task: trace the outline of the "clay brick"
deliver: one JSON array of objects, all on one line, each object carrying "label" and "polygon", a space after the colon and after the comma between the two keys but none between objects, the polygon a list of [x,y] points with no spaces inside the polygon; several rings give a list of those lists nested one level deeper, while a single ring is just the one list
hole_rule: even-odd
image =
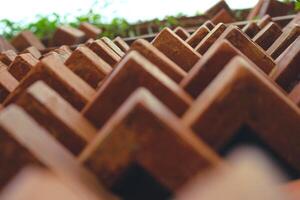
[{"label": "clay brick", "polygon": [[51,44],[52,44],[52,46],[71,45],[82,43],[84,42],[85,37],[85,33],[82,31],[78,29],[68,26],[60,26],[62,27],[58,27],[53,36]]},{"label": "clay brick", "polygon": [[219,23],[221,24],[216,25],[214,29],[209,32],[201,41],[196,47],[195,50],[201,54],[204,55],[205,53],[214,43],[226,29],[227,27],[223,23]]},{"label": "clay brick", "polygon": [[203,25],[199,27],[186,41],[191,47],[196,48],[197,45],[208,35],[210,31],[207,27],[208,26]]},{"label": "clay brick", "polygon": [[7,50],[11,50],[16,51],[16,50],[4,37],[0,36],[0,52],[7,51]]},{"label": "clay brick", "polygon": [[102,30],[95,26],[87,22],[82,22],[79,27],[80,30],[85,33],[86,39],[90,39],[90,38],[94,39],[98,39],[98,38],[102,32]]},{"label": "clay brick", "polygon": [[25,91],[20,96],[14,103],[21,107],[34,119],[51,134],[73,154],[78,155],[81,151],[93,138],[96,134],[96,129],[76,110],[67,102],[56,92],[44,83],[42,81],[38,81],[33,84]]},{"label": "clay brick", "polygon": [[[300,109],[289,99],[269,80],[267,76],[260,72],[252,65],[239,57],[234,58],[198,98],[183,117],[182,121],[185,125],[189,126],[205,141],[220,152],[228,150],[226,148],[229,142],[234,140],[234,137],[238,137],[238,130],[245,126],[256,132],[250,132],[250,136],[259,138],[281,161],[287,167],[289,167],[289,172],[295,176],[299,176],[300,168],[299,156],[300,152],[299,144],[300,118]],[[214,122],[213,127],[210,122]]]},{"label": "clay brick", "polygon": [[208,18],[212,19],[215,16],[222,10],[224,9],[233,16],[232,10],[230,8],[226,2],[227,1],[220,0],[222,1],[219,1],[209,9],[205,12],[205,15],[209,17]]},{"label": "clay brick", "polygon": [[83,47],[78,47],[72,54],[65,63],[65,65],[69,68],[76,74],[88,83],[91,87],[96,88],[100,81],[102,81],[106,75],[108,75],[112,70],[112,69],[108,63],[107,63],[99,57],[91,50],[87,47],[81,46]]},{"label": "clay brick", "polygon": [[219,40],[227,39],[230,43],[238,49],[245,55],[253,62],[263,71],[268,74],[272,71],[271,70],[275,67],[275,64],[272,58],[259,46],[252,41],[252,40],[245,36],[245,34],[236,27],[234,26],[229,26],[224,32],[218,39]]},{"label": "clay brick", "polygon": [[245,26],[243,27],[242,31],[251,38],[253,38],[260,30],[260,29],[256,23],[254,22],[250,22]]},{"label": "clay brick", "polygon": [[105,61],[112,67],[114,67],[116,63],[118,63],[121,59],[119,55],[118,55],[110,48],[101,40],[97,40],[95,41],[89,45],[87,46],[101,58]]},{"label": "clay brick", "polygon": [[270,15],[264,15],[257,23],[257,24],[259,27],[259,28],[263,29],[265,26],[271,22],[272,22],[272,19]]},{"label": "clay brick", "polygon": [[287,92],[289,93],[300,80],[300,72],[299,68],[300,60],[300,38],[298,37],[290,46],[290,47],[285,50],[276,60],[277,65],[273,72],[269,76],[280,86]]},{"label": "clay brick", "polygon": [[17,50],[21,52],[22,51],[31,46],[37,47],[36,48],[41,51],[45,49],[45,47],[39,39],[30,31],[23,31],[12,40],[11,43]]},{"label": "clay brick", "polygon": [[[81,162],[97,175],[97,176],[111,191],[125,199],[167,199],[179,188],[197,174],[208,168],[215,167],[221,164],[221,159],[212,151],[187,128],[183,126],[178,118],[145,89],[139,89],[133,93],[112,117],[98,134],[91,144],[83,151],[79,158]],[[134,175],[142,170],[152,180],[152,184],[148,182],[136,180]],[[159,188],[153,191],[152,187]],[[138,181],[138,185],[134,182]]]},{"label": "clay brick", "polygon": [[59,55],[59,56],[64,63],[71,55],[72,53],[72,51],[68,46],[64,45],[52,51],[55,52]]},{"label": "clay brick", "polygon": [[95,90],[86,83],[76,75],[68,68],[63,64],[58,55],[53,54],[46,57],[41,60],[22,80],[19,85],[13,93],[8,97],[4,103],[6,106],[19,97],[19,95],[33,83],[38,80],[42,80],[57,92],[65,99],[77,109],[79,110],[83,108],[87,102],[89,102],[95,94]]},{"label": "clay brick", "polygon": [[125,54],[115,43],[108,38],[106,37],[102,37],[101,40],[110,48],[120,57],[122,58]]},{"label": "clay brick", "polygon": [[122,38],[118,36],[119,37],[116,37],[113,41],[123,52],[127,52],[128,51],[130,47],[129,46]]},{"label": "clay brick", "polygon": [[223,69],[230,60],[234,57],[238,55],[251,62],[247,57],[236,48],[232,44],[226,40],[222,40],[212,46],[202,58],[193,68],[183,80],[181,81],[180,86],[194,98],[197,98],[203,91]]},{"label": "clay brick", "polygon": [[137,39],[131,46],[130,51],[136,51],[138,52],[147,59],[155,65],[163,72],[176,82],[180,82],[186,74],[186,72],[182,69],[175,63],[162,53],[160,51],[147,41],[142,39]]},{"label": "clay brick", "polygon": [[[106,199],[106,198],[111,199],[111,195],[106,191],[104,189],[90,172],[81,166],[72,155],[52,138],[46,130],[42,128],[27,114],[20,108],[16,106],[9,106],[0,113],[0,144],[1,151],[0,155],[1,167],[6,170],[1,170],[1,179],[0,186],[1,188],[25,166],[28,164],[38,164],[44,166],[52,172],[67,185],[73,190],[76,195],[83,199],[91,199],[95,200]],[[82,193],[77,193],[77,191],[82,191]]]},{"label": "clay brick", "polygon": [[300,26],[295,26],[289,30],[284,31],[278,39],[274,42],[272,46],[271,45],[267,51],[268,54],[272,56],[272,58],[276,59],[286,48],[288,48],[289,45],[295,41],[300,34]]},{"label": "clay brick", "polygon": [[287,25],[283,28],[283,32],[284,32],[291,29],[296,26],[299,25],[300,25],[300,13],[298,13]]},{"label": "clay brick", "polygon": [[153,45],[168,57],[172,60],[185,71],[189,71],[194,65],[201,57],[201,55],[199,54],[190,46],[172,31],[168,28],[165,28],[160,32],[152,42]]},{"label": "clay brick", "polygon": [[211,20],[214,24],[223,23],[232,23],[236,21],[236,19],[225,9],[221,9]]},{"label": "clay brick", "polygon": [[178,27],[174,29],[174,33],[179,36],[182,40],[185,40],[190,37],[190,34],[183,28],[179,26]]},{"label": "clay brick", "polygon": [[12,75],[8,72],[6,67],[1,66],[0,69],[0,102],[3,102],[8,95],[14,91],[17,87],[19,83]]},{"label": "clay brick", "polygon": [[23,51],[21,52],[24,53],[29,53],[34,57],[37,59],[40,59],[42,56],[41,52],[35,47],[32,46],[27,48]]},{"label": "clay brick", "polygon": [[185,93],[179,86],[163,73],[154,65],[134,50],[125,56],[122,60],[116,67],[107,79],[105,79],[94,98],[83,110],[82,113],[86,117],[98,128],[102,127],[111,116],[120,106],[133,91],[140,87],[145,87],[151,91],[155,95],[177,115],[182,115],[190,105],[192,100],[190,96]]},{"label": "clay brick", "polygon": [[253,40],[255,42],[265,50],[267,50],[276,40],[282,33],[282,31],[280,27],[275,23],[273,22],[271,22],[265,26],[261,31],[257,33]]},{"label": "clay brick", "polygon": [[288,95],[291,100],[300,107],[300,85],[299,83],[295,85],[295,86]]},{"label": "clay brick", "polygon": [[214,29],[215,25],[212,21],[208,20],[203,24],[203,25],[207,27],[210,31]]},{"label": "clay brick", "polygon": [[26,75],[38,62],[38,60],[29,53],[24,53],[26,54],[21,54],[16,57],[13,62],[9,65],[8,70],[18,81],[22,80]]},{"label": "clay brick", "polygon": [[255,10],[254,13],[251,13],[251,16],[256,17],[262,17],[266,15],[267,14],[271,16],[272,17],[274,17],[286,15],[290,12],[293,11],[293,6],[286,4],[288,3],[277,1],[279,0],[260,0],[254,9]]},{"label": "clay brick", "polygon": [[4,64],[8,66],[9,65],[13,62],[17,55],[15,51],[11,50],[9,50],[7,51],[1,52],[0,55],[0,61]]}]

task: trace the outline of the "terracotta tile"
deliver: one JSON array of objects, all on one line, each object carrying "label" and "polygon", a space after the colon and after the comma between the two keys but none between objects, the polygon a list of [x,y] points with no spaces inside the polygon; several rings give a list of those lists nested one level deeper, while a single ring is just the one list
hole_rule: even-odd
[{"label": "terracotta tile", "polygon": [[13,62],[17,55],[15,51],[11,50],[7,50],[9,51],[4,51],[0,53],[0,61],[4,64],[8,66],[9,65]]},{"label": "terracotta tile", "polygon": [[272,56],[272,58],[276,59],[293,41],[295,41],[300,34],[300,26],[294,26],[294,27],[288,30],[285,30],[277,39],[273,44],[273,45],[269,47],[269,48],[267,51],[268,54]]},{"label": "terracotta tile", "polygon": [[78,44],[84,42],[85,38],[85,33],[82,31],[78,29],[68,26],[61,26],[59,27],[58,27],[53,36],[51,43],[52,46],[71,45]]},{"label": "terracotta tile", "polygon": [[93,138],[96,134],[96,129],[76,110],[65,100],[56,92],[48,86],[42,81],[37,81],[22,93],[18,99],[14,103],[21,107],[34,119],[43,127],[54,137],[71,152],[77,156],[81,151]]},{"label": "terracotta tile", "polygon": [[130,47],[129,46],[122,38],[118,36],[119,37],[116,37],[113,41],[123,52],[127,52],[128,51]]},{"label": "terracotta tile", "polygon": [[178,36],[172,31],[168,28],[165,28],[160,32],[152,42],[153,45],[172,60],[185,71],[189,71],[194,65],[201,57],[201,55],[197,53],[197,52]]},{"label": "terracotta tile", "polygon": [[23,51],[21,52],[24,53],[29,53],[34,57],[37,59],[40,59],[42,56],[41,52],[35,47],[32,46],[27,48]]},{"label": "terracotta tile", "polygon": [[232,14],[225,9],[221,9],[211,20],[214,24],[223,23],[232,23],[236,21],[236,20],[232,15]]},{"label": "terracotta tile", "polygon": [[254,22],[250,22],[245,26],[243,27],[242,31],[251,38],[253,38],[260,30],[260,29],[256,23]]},{"label": "terracotta tile", "polygon": [[191,47],[196,48],[196,47],[206,36],[207,35],[208,35],[210,31],[207,27],[208,26],[203,25],[201,26],[188,38],[187,39],[186,41]]},{"label": "terracotta tile", "polygon": [[[187,128],[183,126],[178,118],[145,89],[139,89],[133,93],[111,118],[101,130],[98,134],[97,138],[86,148],[79,158],[81,162],[97,175],[100,180],[115,193],[126,199],[141,199],[141,197],[146,195],[145,199],[164,199],[169,197],[175,191],[197,174],[208,168],[217,166],[221,164],[221,159],[200,140],[196,139],[194,134]],[[152,179],[152,184],[146,181],[140,182],[136,186],[134,173],[139,173],[141,170],[148,179]],[[134,192],[138,186],[140,192]]]},{"label": "terracotta tile", "polygon": [[57,92],[65,99],[77,109],[79,110],[83,108],[87,102],[91,100],[95,94],[95,90],[86,83],[63,64],[58,55],[53,54],[46,57],[41,60],[22,80],[19,85],[13,93],[11,93],[4,103],[4,105],[8,105],[13,101],[18,98],[19,95],[33,83],[38,80],[42,80]]},{"label": "terracotta tile", "polygon": [[114,42],[107,37],[102,37],[101,40],[110,48],[120,57],[122,58],[125,54]]},{"label": "terracotta tile", "polygon": [[8,67],[8,71],[19,81],[23,79],[28,73],[38,62],[38,60],[29,53],[25,53],[17,56],[14,60]]},{"label": "terracotta tile", "polygon": [[119,63],[107,79],[102,84],[94,98],[84,109],[81,113],[86,117],[98,128],[102,127],[112,115],[135,89],[141,87],[145,87],[151,91],[158,98],[177,115],[182,115],[189,106],[192,100],[190,96],[182,90],[179,86],[163,73],[154,65],[148,61],[142,56],[139,53],[132,51]]},{"label": "terracotta tile", "polygon": [[87,39],[91,39],[90,38],[94,39],[98,39],[98,38],[102,32],[102,30],[95,26],[87,22],[82,22],[79,27],[79,29],[85,33]]},{"label": "terracotta tile", "polygon": [[275,23],[273,22],[269,22],[262,30],[257,33],[253,39],[254,43],[255,42],[265,50],[267,50],[276,40],[282,33],[282,31],[280,27]]},{"label": "terracotta tile", "polygon": [[161,52],[155,47],[147,41],[142,39],[138,39],[131,45],[130,50],[131,51],[136,51],[139,53],[155,65],[163,72],[176,82],[180,82],[184,77],[187,73],[165,55]]},{"label": "terracotta tile", "polygon": [[185,40],[190,37],[190,34],[182,27],[178,26],[178,27],[174,29],[175,34],[176,34],[183,40]]},{"label": "terracotta tile", "polygon": [[[274,154],[281,159],[282,164],[290,170],[289,172],[295,176],[299,176],[300,168],[299,156],[300,152],[298,134],[300,130],[300,111],[297,106],[280,91],[274,85],[265,75],[261,73],[253,66],[240,57],[234,58],[198,98],[183,117],[183,124],[191,127],[198,135],[201,138],[213,147],[221,151],[229,145],[228,143],[234,140],[234,137],[238,137],[237,132],[241,127],[246,126],[255,131],[250,133],[250,137],[257,137]],[[210,125],[213,121],[213,126]]]},{"label": "terracotta tile", "polygon": [[[47,168],[66,183],[75,193],[77,195],[83,199],[90,199],[99,200],[105,198],[111,199],[113,197],[108,193],[103,188],[91,173],[80,165],[73,156],[54,140],[47,131],[42,128],[28,115],[20,108],[16,106],[10,106],[0,113],[0,119],[1,155],[0,153],[1,166],[6,170],[1,170],[1,182],[0,186],[2,187],[24,167],[28,164],[38,164]],[[82,193],[77,193],[77,191],[82,191]]]},{"label": "terracotta tile", "polygon": [[3,67],[0,67],[0,102],[3,102],[9,94],[11,94],[17,87],[19,83],[8,71],[7,68]]},{"label": "terracotta tile", "polygon": [[108,63],[107,63],[91,50],[87,47],[83,46],[77,48],[66,61],[65,65],[69,68],[76,74],[88,83],[91,87],[96,88],[97,88],[98,83],[104,79],[104,77],[108,75],[112,70],[112,69]]},{"label": "terracotta tile", "polygon": [[23,31],[14,38],[13,39],[11,42],[11,43],[18,51],[22,51],[31,46],[33,46],[37,48],[39,50],[44,50],[45,48],[45,47],[39,39],[30,31]]},{"label": "terracotta tile", "polygon": [[219,23],[221,24],[216,25],[214,29],[209,32],[201,41],[195,48],[196,51],[203,55],[205,54],[205,53],[215,42],[226,29],[227,27],[223,23]]},{"label": "terracotta tile", "polygon": [[110,48],[101,40],[97,40],[87,46],[101,58],[105,61],[112,67],[114,67],[121,59],[119,55],[118,55]]}]

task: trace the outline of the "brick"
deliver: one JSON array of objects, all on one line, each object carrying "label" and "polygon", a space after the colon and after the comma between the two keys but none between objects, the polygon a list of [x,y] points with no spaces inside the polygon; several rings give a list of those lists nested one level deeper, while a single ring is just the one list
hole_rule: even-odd
[{"label": "brick", "polygon": [[219,23],[221,24],[216,25],[214,29],[209,32],[201,41],[195,48],[196,51],[203,55],[204,55],[207,50],[211,47],[221,34],[225,31],[227,27],[223,23]]},{"label": "brick", "polygon": [[222,10],[224,9],[233,16],[232,11],[226,2],[227,1],[220,0],[222,1],[219,1],[209,9],[205,12],[205,14],[208,18],[212,19],[215,16]]},{"label": "brick", "polygon": [[40,59],[42,56],[41,52],[35,47],[32,46],[27,48],[23,51],[21,52],[24,53],[29,53],[34,57],[37,59]]},{"label": "brick", "polygon": [[101,40],[110,48],[120,57],[122,58],[125,54],[115,43],[108,38],[106,37],[102,37]]},{"label": "brick", "polygon": [[299,81],[300,79],[300,71],[298,65],[299,67],[300,61],[300,50],[299,46],[300,42],[300,38],[297,38],[290,46],[290,47],[283,52],[281,56],[276,59],[276,63],[277,65],[273,72],[269,76],[281,87],[287,92],[289,93]]},{"label": "brick", "polygon": [[186,41],[191,47],[196,48],[197,45],[208,35],[210,31],[207,27],[208,26],[203,25],[199,27]]},{"label": "brick", "polygon": [[11,50],[16,51],[16,50],[4,37],[0,36],[0,52],[7,51],[7,50]]},{"label": "brick", "polygon": [[253,38],[260,30],[260,29],[256,23],[254,22],[250,22],[245,26],[243,27],[242,31],[251,38]]},{"label": "brick", "polygon": [[22,80],[26,75],[38,62],[38,60],[29,53],[25,53],[17,56],[11,64],[9,65],[8,70],[18,81]]},{"label": "brick", "polygon": [[291,29],[296,26],[299,25],[300,25],[300,13],[298,13],[298,14],[294,16],[294,17],[283,29],[284,32]]},{"label": "brick", "polygon": [[268,54],[272,56],[272,58],[276,59],[292,42],[296,40],[296,39],[300,34],[300,26],[294,26],[294,27],[288,30],[284,31],[278,39],[274,42],[272,46],[271,45],[267,51]]},{"label": "brick", "polygon": [[145,87],[149,90],[166,105],[177,115],[182,115],[189,106],[192,100],[190,96],[185,93],[179,86],[163,73],[155,66],[138,53],[133,51],[132,51],[119,63],[107,79],[105,79],[94,98],[82,111],[83,115],[88,119],[98,128],[102,127],[111,116],[120,106],[133,91],[140,87]]},{"label": "brick", "polygon": [[210,31],[214,29],[215,25],[212,21],[208,20],[203,24],[203,25],[207,27]]},{"label": "brick", "polygon": [[102,81],[112,70],[112,69],[109,64],[99,57],[91,50],[87,47],[82,46],[77,48],[66,61],[65,65],[69,68],[76,74],[88,83],[91,87],[96,88],[100,81]]},{"label": "brick", "polygon": [[[242,127],[247,127],[256,132],[250,132],[248,137],[254,137],[256,142],[262,142],[280,161],[284,165],[288,168],[288,172],[295,176],[299,176],[300,168],[299,156],[300,152],[299,144],[300,118],[300,111],[296,105],[289,99],[263,74],[258,71],[255,67],[239,57],[234,58],[198,98],[182,118],[184,124],[191,127],[196,133],[201,138],[224,155],[224,153],[229,150],[227,145],[237,143],[230,143],[235,137],[239,137],[238,130]],[[211,127],[211,121],[215,123]]]},{"label": "brick", "polygon": [[75,155],[78,155],[85,146],[93,139],[96,134],[96,129],[76,110],[65,100],[56,92],[48,86],[42,81],[37,81],[24,91],[20,96],[14,103],[21,107],[34,119],[43,127],[54,137],[71,152]]},{"label": "brick", "polygon": [[293,89],[292,89],[288,95],[291,100],[296,104],[299,106],[300,106],[300,85],[298,82]]},{"label": "brick", "polygon": [[211,20],[214,24],[223,23],[232,23],[236,21],[234,17],[233,17],[231,13],[230,13],[225,9],[221,9]]},{"label": "brick", "polygon": [[98,39],[98,38],[102,32],[102,30],[95,26],[87,22],[82,22],[79,27],[80,30],[85,33],[86,37],[86,39],[90,39],[90,38],[94,39]]},{"label": "brick", "polygon": [[22,80],[19,85],[13,93],[8,97],[4,103],[6,106],[19,97],[19,95],[33,83],[38,80],[42,80],[57,92],[78,110],[82,109],[92,98],[95,94],[95,90],[86,83],[75,74],[68,68],[63,64],[58,55],[53,54],[46,57],[41,60]]},{"label": "brick", "polygon": [[130,47],[129,46],[122,38],[118,36],[119,37],[116,37],[113,41],[123,52],[127,52],[128,51]]},{"label": "brick", "polygon": [[194,65],[201,57],[201,55],[197,53],[197,52],[178,36],[168,28],[165,28],[160,32],[152,42],[153,45],[168,57],[172,60],[185,71],[189,71]]},{"label": "brick", "polygon": [[17,55],[15,51],[11,50],[7,50],[9,51],[4,51],[0,53],[0,61],[4,64],[8,66],[9,65],[13,62]]},{"label": "brick", "polygon": [[[90,199],[99,200],[105,198],[111,199],[112,197],[100,184],[90,172],[81,166],[71,154],[55,141],[46,130],[42,128],[29,116],[20,108],[16,106],[9,106],[0,113],[0,123],[1,151],[0,155],[1,165],[5,170],[1,170],[1,181],[0,186],[2,187],[24,167],[28,164],[38,164],[45,167],[55,174],[58,178],[62,180],[82,199]],[[77,191],[82,191],[82,193],[77,193]]]},{"label": "brick", "polygon": [[[110,190],[124,199],[142,199],[146,195],[146,199],[167,199],[179,188],[192,178],[195,174],[200,173],[205,169],[217,166],[221,163],[221,159],[200,140],[196,139],[194,134],[187,128],[183,126],[178,118],[145,89],[139,89],[133,93],[112,117],[98,134],[97,138],[90,144],[80,156],[79,160],[92,171],[96,174],[100,181],[106,185]],[[147,180],[152,179],[150,183],[146,181],[138,181],[133,174],[141,172],[145,173],[141,176],[148,176]]]},{"label": "brick", "polygon": [[137,39],[131,46],[130,51],[136,51],[139,53],[155,65],[163,72],[173,80],[176,82],[180,82],[186,74],[186,72],[182,69],[175,63],[162,53],[156,48],[151,44],[145,40],[141,39]]},{"label": "brick", "polygon": [[8,71],[6,67],[1,66],[0,69],[0,102],[2,103],[10,93],[12,93],[17,87],[19,83]]},{"label": "brick", "polygon": [[275,67],[275,64],[272,58],[259,46],[252,41],[252,40],[245,36],[245,34],[236,27],[234,26],[229,26],[224,32],[218,39],[219,40],[226,39],[234,46],[238,49],[245,55],[253,62],[263,71],[268,74],[272,71],[271,70]]},{"label": "brick", "polygon": [[114,67],[121,59],[119,55],[118,55],[110,48],[101,40],[97,40],[87,46],[101,58],[105,61],[112,67]]},{"label": "brick", "polygon": [[23,31],[14,38],[13,39],[11,42],[11,43],[18,51],[22,51],[29,47],[33,46],[37,48],[39,50],[44,50],[45,48],[45,47],[39,39],[30,31]]},{"label": "brick", "polygon": [[73,45],[78,44],[84,42],[85,38],[85,33],[82,31],[78,29],[68,26],[60,26],[62,27],[58,27],[53,36],[51,44],[53,45],[51,46],[58,46],[56,47],[63,45]]},{"label": "brick", "polygon": [[255,42],[265,50],[267,50],[276,40],[282,33],[282,31],[280,27],[275,23],[273,22],[271,22],[265,26],[261,31],[257,33],[253,40]]},{"label": "brick", "polygon": [[270,15],[264,15],[257,23],[258,26],[262,29],[268,24],[273,21],[272,20],[272,19]]},{"label": "brick", "polygon": [[180,86],[194,98],[197,98],[213,80],[223,69],[234,56],[240,56],[247,60],[251,62],[247,57],[236,48],[232,44],[226,40],[222,40],[212,46],[202,58],[194,67],[182,81],[181,80]]},{"label": "brick", "polygon": [[190,34],[183,28],[179,26],[178,27],[174,29],[175,34],[179,36],[182,40],[185,40],[190,37]]}]

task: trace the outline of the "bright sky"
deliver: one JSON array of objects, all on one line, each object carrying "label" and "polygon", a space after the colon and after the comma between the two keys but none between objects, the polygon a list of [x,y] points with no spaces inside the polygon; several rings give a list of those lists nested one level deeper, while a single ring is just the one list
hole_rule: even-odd
[{"label": "bright sky", "polygon": [[[138,20],[145,20],[152,19],[157,17],[162,18],[167,15],[174,15],[181,13],[188,15],[195,15],[196,12],[203,12],[217,2],[219,0],[107,0],[111,4],[104,8],[105,0],[98,0],[100,6],[97,6],[100,14],[102,14],[108,21],[114,17],[123,17],[129,21],[134,22]],[[0,19],[9,19],[15,21],[31,21],[38,14],[49,14],[55,12],[62,15],[69,13],[76,16],[78,13],[86,11],[94,4],[95,0],[7,0],[0,8]],[[227,0],[227,2],[231,8],[245,8],[253,6],[258,0]]]}]

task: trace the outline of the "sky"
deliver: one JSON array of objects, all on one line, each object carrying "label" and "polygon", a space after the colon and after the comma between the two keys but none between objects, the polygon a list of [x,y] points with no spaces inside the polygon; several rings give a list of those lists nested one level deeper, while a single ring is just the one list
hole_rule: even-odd
[{"label": "sky", "polygon": [[[135,22],[139,20],[147,20],[155,18],[162,18],[167,15],[174,15],[181,13],[191,16],[195,15],[198,12],[203,12],[215,4],[219,0],[105,0],[98,0],[98,6],[95,6],[96,10],[103,15],[106,20],[110,20],[115,17],[122,17],[126,19],[130,22]],[[7,19],[18,22],[22,21],[25,22],[29,22],[33,20],[37,14],[49,14],[55,12],[61,15],[65,15],[67,13],[75,16],[81,13],[85,12],[93,6],[96,0],[7,0],[0,8],[0,19]],[[227,0],[227,2],[231,8],[245,8],[254,6],[257,0]],[[110,2],[108,6],[105,6],[105,2]]]}]

